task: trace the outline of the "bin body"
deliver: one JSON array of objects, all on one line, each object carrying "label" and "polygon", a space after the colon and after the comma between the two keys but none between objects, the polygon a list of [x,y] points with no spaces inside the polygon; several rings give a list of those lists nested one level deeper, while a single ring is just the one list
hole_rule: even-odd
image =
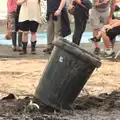
[{"label": "bin body", "polygon": [[[35,95],[35,99],[37,100],[37,104],[39,102],[41,102],[49,106],[57,109],[64,108],[69,108],[73,103],[76,98],[77,97],[87,81],[96,67],[96,66],[90,63],[90,61],[86,61],[82,60],[78,56],[73,54],[69,51],[65,51],[66,45],[69,49],[69,44],[64,42],[64,47],[61,44],[61,47],[56,46],[53,51],[48,63],[41,78],[36,90]],[[63,42],[62,40],[61,43]],[[63,49],[61,48],[63,47]],[[71,50],[71,47],[70,48]]]}]

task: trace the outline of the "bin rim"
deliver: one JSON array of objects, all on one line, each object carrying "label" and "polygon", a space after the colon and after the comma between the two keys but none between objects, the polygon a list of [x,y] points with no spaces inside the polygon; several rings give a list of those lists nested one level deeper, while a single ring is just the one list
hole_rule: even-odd
[{"label": "bin rim", "polygon": [[[101,65],[102,64],[99,57],[93,54],[82,48],[81,48],[77,45],[68,41],[69,40],[60,37],[59,39],[53,41],[52,43],[56,46],[63,49],[68,52],[74,55],[79,58],[81,58],[81,60],[85,61],[90,63],[91,61],[91,65],[92,63],[95,67],[99,68]],[[87,61],[88,60],[90,61]]]}]

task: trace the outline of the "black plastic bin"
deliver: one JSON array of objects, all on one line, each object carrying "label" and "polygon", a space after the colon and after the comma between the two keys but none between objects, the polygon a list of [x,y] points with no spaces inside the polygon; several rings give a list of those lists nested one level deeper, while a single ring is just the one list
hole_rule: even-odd
[{"label": "black plastic bin", "polygon": [[65,108],[67,108],[68,109],[73,103],[76,98],[77,97],[87,81],[96,67],[98,67],[97,68],[101,66],[100,58],[91,53],[79,47],[73,43],[71,43],[66,40],[61,38],[62,39],[53,42],[53,43],[55,46],[51,56],[38,85],[35,94],[35,99],[39,105],[40,101],[46,105],[47,105],[56,109]]}]

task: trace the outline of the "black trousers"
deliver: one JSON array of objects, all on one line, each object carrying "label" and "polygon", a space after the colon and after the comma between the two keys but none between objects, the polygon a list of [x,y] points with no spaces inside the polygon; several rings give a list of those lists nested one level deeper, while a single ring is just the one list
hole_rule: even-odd
[{"label": "black trousers", "polygon": [[77,7],[75,9],[74,19],[75,21],[75,27],[72,41],[74,41],[72,42],[78,45],[80,44],[81,39],[82,35],[85,30],[87,22],[89,15],[89,11],[82,7],[83,6],[77,5]]}]

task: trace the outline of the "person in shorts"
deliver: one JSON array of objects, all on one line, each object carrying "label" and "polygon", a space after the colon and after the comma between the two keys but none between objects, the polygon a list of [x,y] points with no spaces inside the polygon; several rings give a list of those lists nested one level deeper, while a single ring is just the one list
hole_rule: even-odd
[{"label": "person in shorts", "polygon": [[19,27],[22,32],[23,30],[22,43],[22,53],[21,51],[20,55],[27,54],[27,50],[28,38],[28,34],[29,30],[31,34],[31,39],[30,37],[31,43],[31,54],[36,54],[36,33],[39,25],[40,19],[41,10],[40,5],[40,0],[18,0],[17,4],[18,3],[19,6],[21,3],[21,7],[19,17]]},{"label": "person in shorts", "polygon": [[108,58],[114,56],[115,54],[114,49],[114,45],[115,41],[114,41],[116,36],[119,35],[120,35],[120,20],[115,20],[111,21],[111,23],[107,25],[106,25],[103,27],[104,31],[103,33],[102,31],[102,38],[104,42],[105,47],[104,56]]},{"label": "person in shorts", "polygon": [[[93,7],[90,11],[90,23],[92,27],[93,31],[93,35],[94,37],[89,40],[92,41],[95,43],[95,47],[96,47],[94,51],[94,52],[97,56],[100,52],[100,49],[98,45],[98,44],[99,43],[94,41],[98,38],[96,38],[98,35],[99,31],[101,28],[100,23],[102,23],[104,25],[108,24],[112,19],[112,16],[115,9],[116,0],[93,0]],[[100,37],[99,40],[96,41],[100,41]]]}]

